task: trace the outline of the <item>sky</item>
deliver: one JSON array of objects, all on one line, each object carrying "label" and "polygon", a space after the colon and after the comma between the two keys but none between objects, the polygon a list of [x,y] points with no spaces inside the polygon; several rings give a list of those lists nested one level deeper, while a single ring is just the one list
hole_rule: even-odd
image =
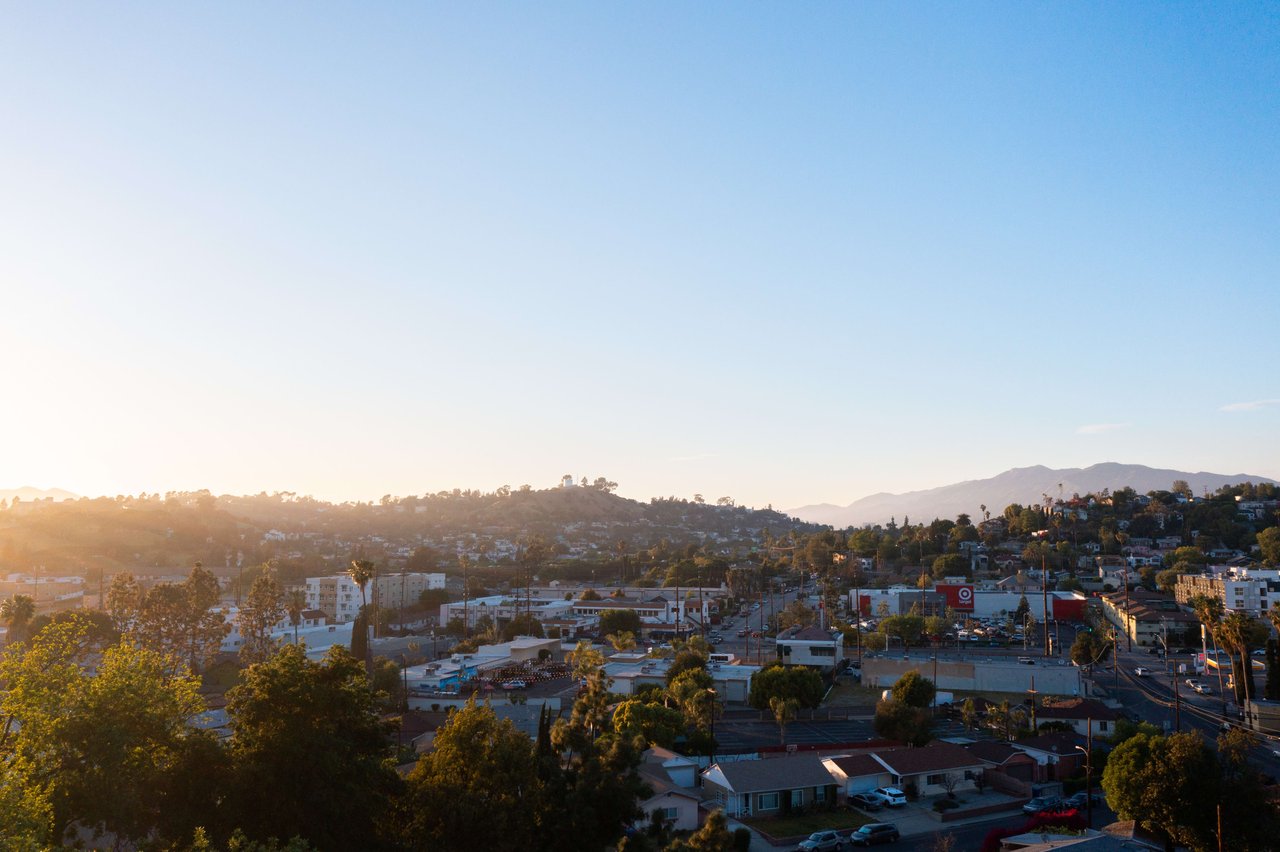
[{"label": "sky", "polygon": [[1030,465],[1077,467],[1105,461],[1280,478],[1280,6],[1248,3],[835,3],[69,4],[6,4],[0,58],[0,486],[59,487],[87,495],[209,489],[217,493],[295,492],[338,501],[607,476],[624,496],[732,497],[740,504],[781,508],[932,487]]}]

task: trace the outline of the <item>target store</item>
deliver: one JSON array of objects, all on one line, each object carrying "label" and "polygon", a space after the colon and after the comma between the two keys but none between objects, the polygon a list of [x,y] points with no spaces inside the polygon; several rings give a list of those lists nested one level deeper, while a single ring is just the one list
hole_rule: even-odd
[{"label": "target store", "polygon": [[[942,614],[950,609],[963,616],[984,619],[1003,619],[1012,615],[1017,609],[1024,593],[1016,591],[978,589],[972,582],[938,582],[931,591],[907,586],[896,586],[885,589],[856,589],[861,602],[854,600],[855,591],[850,591],[850,606],[859,609],[864,616],[907,614],[917,603],[924,614]],[[1075,592],[1050,591],[1048,598],[1051,620],[1068,621],[1082,621],[1084,617],[1085,596]],[[1038,620],[1043,604],[1041,594],[1037,591],[1025,593],[1031,611]]]}]

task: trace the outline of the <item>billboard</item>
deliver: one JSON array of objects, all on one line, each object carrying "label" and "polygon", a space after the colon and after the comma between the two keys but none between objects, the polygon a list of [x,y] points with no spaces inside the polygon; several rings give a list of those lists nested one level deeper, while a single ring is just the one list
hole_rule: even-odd
[{"label": "billboard", "polygon": [[974,594],[974,586],[970,584],[936,584],[935,591],[944,595],[947,606],[959,612],[973,612],[975,603]]}]

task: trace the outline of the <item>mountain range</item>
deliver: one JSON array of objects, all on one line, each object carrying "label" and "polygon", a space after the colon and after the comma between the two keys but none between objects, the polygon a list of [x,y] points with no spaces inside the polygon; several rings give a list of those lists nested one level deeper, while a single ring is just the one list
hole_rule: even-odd
[{"label": "mountain range", "polygon": [[25,502],[41,500],[50,498],[57,501],[76,499],[78,495],[60,488],[41,489],[29,486],[25,486],[15,489],[0,489],[0,499],[11,500],[16,497]]},{"label": "mountain range", "polygon": [[893,519],[901,523],[905,517],[918,522],[953,517],[966,512],[976,521],[980,519],[980,506],[985,505],[992,514],[999,514],[1010,503],[1039,504],[1045,494],[1054,497],[1131,487],[1139,493],[1169,489],[1175,480],[1186,480],[1195,494],[1214,491],[1223,486],[1246,482],[1275,483],[1273,479],[1255,475],[1182,471],[1108,462],[1084,468],[1053,469],[1043,466],[1014,468],[987,479],[965,481],[935,488],[898,494],[880,493],[861,498],[846,506],[824,503],[785,510],[786,514],[811,522],[831,525],[838,528],[885,523]]}]

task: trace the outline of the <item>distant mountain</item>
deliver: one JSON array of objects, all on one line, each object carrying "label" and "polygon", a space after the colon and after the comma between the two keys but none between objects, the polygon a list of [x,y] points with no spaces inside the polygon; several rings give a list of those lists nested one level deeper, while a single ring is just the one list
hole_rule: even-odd
[{"label": "distant mountain", "polygon": [[56,501],[77,499],[78,495],[58,488],[44,489],[35,488],[30,486],[26,486],[15,489],[0,489],[0,499],[11,500],[16,497],[25,502],[51,498]]},{"label": "distant mountain", "polygon": [[818,504],[786,510],[786,514],[811,522],[831,525],[838,528],[888,522],[892,518],[901,523],[905,515],[915,522],[930,521],[936,518],[954,518],[961,513],[969,513],[975,521],[980,519],[980,505],[996,515],[1011,503],[1036,504],[1047,494],[1056,499],[1060,492],[1065,496],[1130,487],[1141,493],[1156,490],[1168,490],[1176,479],[1186,480],[1196,494],[1243,482],[1275,483],[1271,478],[1245,474],[1228,475],[1203,472],[1189,472],[1107,462],[1084,468],[1052,469],[1042,466],[1015,468],[988,479],[967,481],[931,489],[900,494],[880,493],[865,497],[843,507],[832,504]]}]

